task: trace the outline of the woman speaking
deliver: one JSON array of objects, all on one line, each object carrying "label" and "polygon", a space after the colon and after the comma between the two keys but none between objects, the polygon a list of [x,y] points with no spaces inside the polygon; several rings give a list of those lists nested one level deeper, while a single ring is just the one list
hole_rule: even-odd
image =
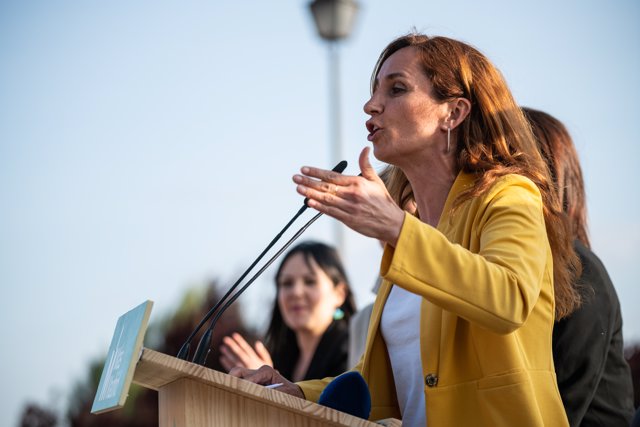
[{"label": "woman speaking", "polygon": [[[375,157],[395,167],[388,191],[368,161],[370,147],[363,149],[359,161],[362,176],[348,176],[306,166],[293,178],[299,194],[309,198],[309,206],[338,220],[359,233],[386,242],[379,272],[384,280],[374,305],[364,355],[356,368],[368,383],[372,402],[371,419],[402,418],[404,426],[567,426],[567,419],[557,387],[551,347],[554,318],[566,315],[580,302],[573,285],[573,274],[579,267],[562,210],[554,194],[548,170],[538,151],[530,128],[498,70],[476,48],[449,38],[412,34],[395,39],[382,52],[372,75],[372,96],[363,108],[370,117],[366,124]],[[316,401],[329,379],[284,384],[279,390]],[[263,367],[256,371],[237,369],[231,373],[261,384],[284,381],[273,369]],[[415,199],[416,214],[401,210],[408,199]]]}]

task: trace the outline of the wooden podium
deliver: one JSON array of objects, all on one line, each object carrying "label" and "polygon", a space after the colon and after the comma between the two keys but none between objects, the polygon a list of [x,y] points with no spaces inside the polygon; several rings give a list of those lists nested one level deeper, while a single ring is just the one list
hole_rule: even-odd
[{"label": "wooden podium", "polygon": [[280,426],[340,426],[379,427],[380,425],[401,426],[398,420],[385,420],[375,423],[271,389],[223,373],[145,348],[135,368],[133,382],[144,387],[158,391],[159,397],[159,427],[182,427],[227,426],[231,427]]}]

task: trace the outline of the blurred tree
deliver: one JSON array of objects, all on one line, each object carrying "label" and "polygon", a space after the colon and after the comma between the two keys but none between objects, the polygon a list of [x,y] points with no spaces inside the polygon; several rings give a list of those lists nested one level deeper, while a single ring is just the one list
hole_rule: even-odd
[{"label": "blurred tree", "polygon": [[34,403],[30,403],[26,405],[21,418],[20,427],[53,427],[57,425],[57,416],[53,412]]},{"label": "blurred tree", "polygon": [[[66,415],[69,427],[154,427],[158,425],[158,405],[156,392],[132,384],[125,406],[121,409],[98,415],[94,415],[90,413],[106,356],[90,363],[87,378],[73,387]],[[170,355],[175,355],[185,340],[209,309],[217,302],[220,297],[217,284],[213,282],[203,287],[191,289],[186,293],[175,312],[156,322],[151,322],[145,337],[145,346]],[[255,332],[247,330],[242,321],[237,305],[232,305],[220,319],[216,327],[212,341],[211,351],[205,365],[210,368],[225,372],[219,361],[219,347],[224,336],[236,331],[255,339]],[[20,426],[25,427],[53,427],[58,425],[54,411],[30,403],[24,410]],[[202,333],[194,338],[192,354]]]}]

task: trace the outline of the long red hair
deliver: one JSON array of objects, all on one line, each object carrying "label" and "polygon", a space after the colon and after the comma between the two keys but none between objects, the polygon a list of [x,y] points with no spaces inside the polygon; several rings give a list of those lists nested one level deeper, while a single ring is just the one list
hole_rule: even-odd
[{"label": "long red hair", "polygon": [[[529,123],[516,103],[502,75],[485,56],[472,46],[446,37],[431,37],[420,34],[410,34],[393,40],[382,52],[372,74],[372,87],[382,64],[395,52],[406,47],[413,47],[417,49],[425,74],[431,81],[436,99],[443,102],[462,97],[471,102],[471,111],[458,128],[454,146],[459,170],[476,175],[475,185],[458,196],[454,208],[464,201],[484,193],[491,187],[497,178],[509,174],[519,174],[531,179],[538,187],[542,197],[545,222],[553,257],[556,319],[564,318],[580,305],[580,295],[574,284],[574,278],[580,270],[580,263],[572,245],[570,225],[555,192],[549,170],[538,149]],[[388,174],[387,182],[392,195],[400,206],[404,206],[413,195],[407,178],[399,168],[393,167]]]}]

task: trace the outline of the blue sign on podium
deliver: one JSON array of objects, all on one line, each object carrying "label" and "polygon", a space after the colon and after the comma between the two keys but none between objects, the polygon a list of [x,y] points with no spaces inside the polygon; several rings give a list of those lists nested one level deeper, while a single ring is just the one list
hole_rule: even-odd
[{"label": "blue sign on podium", "polygon": [[124,314],[118,319],[91,411],[95,414],[121,408],[125,403],[132,380],[136,364],[139,359],[148,322],[153,304],[152,300],[148,300]]}]

